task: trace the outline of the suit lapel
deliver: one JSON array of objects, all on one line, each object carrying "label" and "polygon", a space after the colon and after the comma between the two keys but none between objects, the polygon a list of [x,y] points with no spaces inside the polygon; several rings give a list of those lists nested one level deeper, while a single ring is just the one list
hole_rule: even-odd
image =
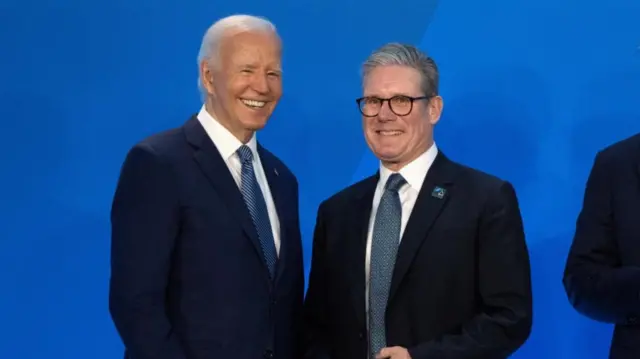
[{"label": "suit lapel", "polygon": [[284,269],[284,263],[286,263],[286,259],[288,243],[287,236],[286,219],[285,211],[286,199],[283,195],[286,193],[282,187],[282,183],[276,161],[273,159],[272,155],[265,150],[261,145],[258,145],[258,151],[262,165],[276,209],[280,225],[280,246],[279,257],[276,266],[276,282],[280,277]]},{"label": "suit lapel", "polygon": [[[230,212],[237,218],[247,236],[252,243],[260,259],[264,263],[263,256],[257,233],[253,225],[250,214],[244,202],[242,195],[225,162],[217,149],[195,116],[184,125],[184,129],[187,141],[195,147],[193,157],[218,194],[228,207]],[[265,262],[265,273],[268,277],[267,267]]]},{"label": "suit lapel", "polygon": [[366,179],[358,190],[355,197],[352,213],[354,224],[351,228],[351,232],[348,237],[354,239],[347,242],[348,248],[344,251],[347,256],[345,263],[349,263],[346,274],[350,277],[349,282],[350,284],[351,296],[356,313],[363,324],[366,323],[365,312],[365,294],[366,286],[365,275],[366,245],[368,230],[373,198],[377,182],[379,178],[377,174]]},{"label": "suit lapel", "polygon": [[453,188],[451,180],[453,178],[454,170],[450,161],[440,151],[427,174],[411,214],[399,246],[391,284],[388,302],[391,302],[410,266],[420,246],[428,235],[429,231],[453,194]]}]

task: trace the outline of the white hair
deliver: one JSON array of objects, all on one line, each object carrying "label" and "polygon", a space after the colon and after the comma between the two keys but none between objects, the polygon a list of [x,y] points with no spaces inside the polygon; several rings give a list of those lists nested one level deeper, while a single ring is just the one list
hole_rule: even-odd
[{"label": "white hair", "polygon": [[200,73],[200,67],[203,61],[207,61],[209,66],[219,66],[219,49],[223,39],[230,34],[235,34],[241,32],[268,32],[272,33],[279,38],[275,25],[265,18],[256,16],[239,14],[233,15],[220,19],[210,26],[204,35],[198,55],[197,59],[198,67],[198,87],[202,95],[205,96],[205,91]]}]

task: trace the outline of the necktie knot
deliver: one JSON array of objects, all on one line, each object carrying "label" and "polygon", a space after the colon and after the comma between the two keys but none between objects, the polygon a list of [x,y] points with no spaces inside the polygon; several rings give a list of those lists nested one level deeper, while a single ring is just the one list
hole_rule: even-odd
[{"label": "necktie knot", "polygon": [[251,162],[253,158],[253,154],[250,148],[246,145],[242,145],[237,151],[237,153],[240,159],[243,164],[248,162],[250,163]]},{"label": "necktie knot", "polygon": [[406,181],[402,176],[402,175],[398,173],[394,173],[389,177],[385,186],[385,189],[392,192],[398,192],[401,187],[406,183]]}]

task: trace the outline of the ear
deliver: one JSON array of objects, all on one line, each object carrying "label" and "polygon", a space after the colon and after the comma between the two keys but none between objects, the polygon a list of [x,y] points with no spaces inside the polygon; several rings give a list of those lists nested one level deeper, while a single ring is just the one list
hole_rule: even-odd
[{"label": "ear", "polygon": [[443,100],[441,96],[434,96],[429,102],[428,108],[429,116],[429,121],[431,125],[435,125],[439,120],[441,116],[443,108]]},{"label": "ear", "polygon": [[214,94],[213,77],[213,71],[205,59],[200,64],[200,74],[201,84],[203,88],[206,92],[210,94]]}]

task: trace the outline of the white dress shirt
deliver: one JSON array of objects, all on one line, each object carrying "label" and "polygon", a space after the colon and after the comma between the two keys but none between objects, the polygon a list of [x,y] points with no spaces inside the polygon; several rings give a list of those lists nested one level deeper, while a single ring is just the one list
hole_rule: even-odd
[{"label": "white dress shirt", "polygon": [[[236,151],[244,144],[216,120],[208,112],[203,105],[197,117],[204,128],[206,132],[215,145],[228,167],[230,172],[239,188],[241,185],[241,177],[242,165],[239,157]],[[275,243],[276,250],[279,255],[280,248],[280,225],[276,209],[262,164],[257,149],[257,142],[255,133],[246,145],[250,148],[253,154],[253,163],[255,175],[265,200]]]},{"label": "white dress shirt", "polygon": [[[398,191],[402,209],[400,238],[402,238],[405,229],[426,175],[434,161],[438,152],[435,142],[430,148],[417,158],[398,171],[407,182]],[[396,173],[380,164],[379,179],[374,195],[367,236],[365,264],[365,277],[366,285],[365,294],[366,302],[365,306],[368,313],[369,299],[370,263],[373,228],[378,207],[387,181],[390,175]]]}]

